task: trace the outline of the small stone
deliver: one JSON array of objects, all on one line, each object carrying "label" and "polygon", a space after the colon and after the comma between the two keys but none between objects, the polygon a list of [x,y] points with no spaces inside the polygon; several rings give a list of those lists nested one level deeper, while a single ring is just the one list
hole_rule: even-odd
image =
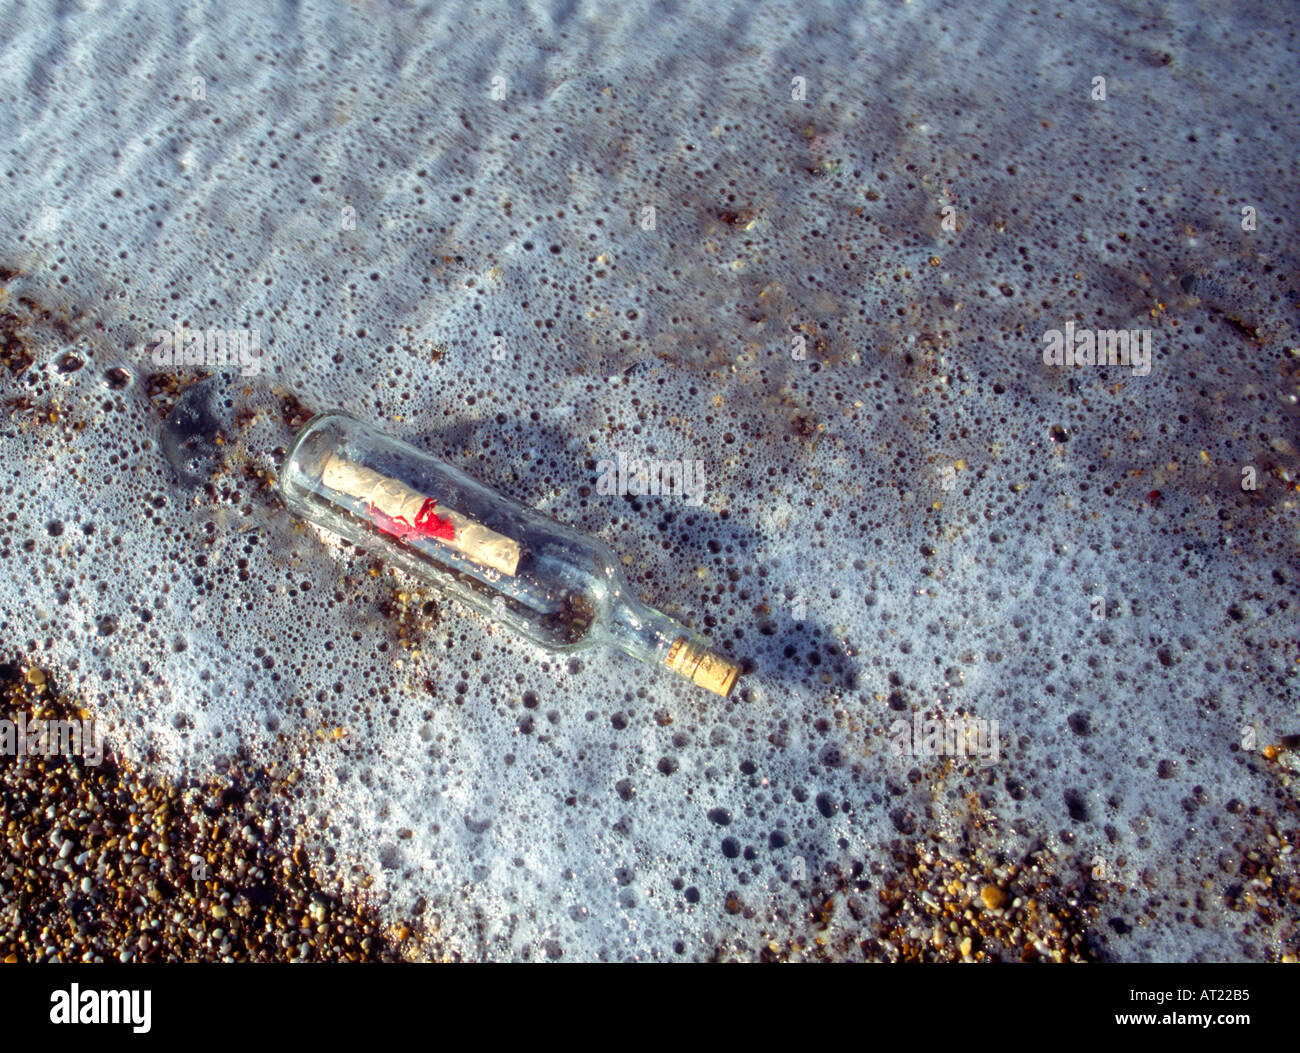
[{"label": "small stone", "polygon": [[990,910],[999,909],[1005,905],[1008,897],[1005,891],[994,885],[985,885],[981,891],[980,896],[986,908]]}]

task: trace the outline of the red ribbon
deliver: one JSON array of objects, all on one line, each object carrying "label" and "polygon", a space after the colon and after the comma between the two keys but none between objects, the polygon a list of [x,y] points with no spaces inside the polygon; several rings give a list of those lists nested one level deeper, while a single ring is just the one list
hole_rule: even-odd
[{"label": "red ribbon", "polygon": [[413,535],[417,537],[433,537],[449,541],[455,540],[454,527],[449,518],[437,516],[434,511],[436,504],[435,499],[427,498],[416,515],[414,525],[407,521],[404,516],[390,517],[370,502],[367,506],[367,510],[376,524],[382,529],[400,539]]}]

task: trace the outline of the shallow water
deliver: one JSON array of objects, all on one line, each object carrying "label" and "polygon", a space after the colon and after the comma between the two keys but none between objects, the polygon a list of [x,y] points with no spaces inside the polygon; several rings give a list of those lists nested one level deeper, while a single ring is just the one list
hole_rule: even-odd
[{"label": "shallow water", "polygon": [[[906,845],[935,839],[970,860],[1018,861],[1040,846],[1067,895],[1093,907],[1089,935],[1103,957],[1266,958],[1297,949],[1296,915],[1239,911],[1243,858],[1295,829],[1294,752],[1268,759],[1262,747],[1300,731],[1296,707],[1297,494],[1294,13],[1284,5],[1174,3],[962,6],[916,3],[529,5],[302,4],[186,13],[152,3],[11,8],[0,76],[0,255],[11,338],[3,386],[0,634],[89,701],[121,753],[164,773],[203,776],[236,759],[302,773],[288,800],[335,873],[360,878],[394,919],[422,900],[442,951],[473,957],[746,957],[821,935],[835,954],[856,955]],[[413,584],[286,515],[266,481],[297,410],[340,406],[431,448],[496,487],[607,540],[646,600],[705,632],[749,669],[727,703],[616,655],[561,662],[450,606],[398,600]],[[156,363],[157,333],[176,328],[257,331],[262,354],[216,371],[246,379],[251,409],[213,492],[185,487],[160,448],[164,415],[199,370]],[[599,462],[619,455],[703,463],[705,500],[598,493]],[[1076,327],[1151,331],[1151,368],[1045,364],[1044,333]],[[998,759],[901,757],[890,749],[915,716],[998,721]],[[808,904],[846,887],[824,922],[809,920]]]}]

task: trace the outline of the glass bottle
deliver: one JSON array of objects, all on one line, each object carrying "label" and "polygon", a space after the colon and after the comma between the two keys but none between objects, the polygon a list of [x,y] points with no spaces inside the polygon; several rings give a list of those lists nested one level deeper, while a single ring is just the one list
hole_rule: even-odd
[{"label": "glass bottle", "polygon": [[291,511],[361,546],[553,652],[566,653],[602,646],[614,647],[642,661],[668,669],[719,695],[729,696],[739,674],[739,666],[711,650],[707,639],[640,601],[629,590],[616,555],[601,541],[572,529],[489,488],[453,466],[375,428],[342,410],[319,412],[303,426],[287,452],[280,476],[280,489]]}]

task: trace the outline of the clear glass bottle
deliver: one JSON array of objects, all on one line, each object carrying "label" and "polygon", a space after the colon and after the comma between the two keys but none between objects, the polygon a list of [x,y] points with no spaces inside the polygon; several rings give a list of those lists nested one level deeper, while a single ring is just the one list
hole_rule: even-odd
[{"label": "clear glass bottle", "polygon": [[318,413],[300,430],[284,459],[279,489],[291,511],[362,546],[551,651],[565,653],[609,645],[649,664],[664,667],[722,696],[730,695],[739,674],[738,666],[710,649],[707,639],[641,602],[628,590],[618,559],[604,542],[574,530],[479,483],[455,467],[381,431],[341,410]]}]

